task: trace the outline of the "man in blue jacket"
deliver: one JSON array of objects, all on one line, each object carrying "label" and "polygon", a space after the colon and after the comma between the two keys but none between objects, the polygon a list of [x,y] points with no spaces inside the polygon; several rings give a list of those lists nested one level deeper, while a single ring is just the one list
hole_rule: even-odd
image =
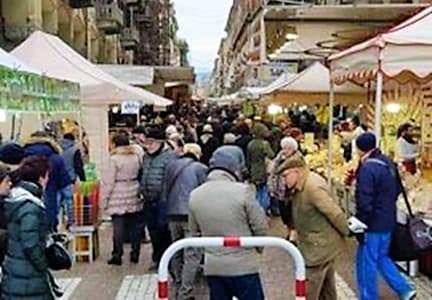
[{"label": "man in blue jacket", "polygon": [[356,144],[361,156],[361,165],[358,171],[356,189],[356,217],[368,226],[367,231],[363,238],[359,238],[359,246],[357,254],[357,276],[359,296],[360,300],[375,300],[379,299],[377,283],[377,276],[378,270],[387,283],[398,295],[401,300],[410,300],[415,298],[416,291],[399,272],[394,263],[388,256],[392,233],[396,226],[396,204],[401,188],[397,175],[397,170],[395,164],[377,148],[376,137],[371,133],[365,133],[358,137]]},{"label": "man in blue jacket", "polygon": [[64,160],[61,155],[62,150],[60,146],[44,132],[35,132],[27,142],[24,147],[25,157],[34,156],[39,156],[46,157],[49,161],[49,180],[43,197],[46,208],[46,215],[48,221],[49,229],[55,232],[57,231],[58,221],[58,217],[60,210],[60,206],[59,195],[60,191],[72,183],[72,181],[67,171]]}]

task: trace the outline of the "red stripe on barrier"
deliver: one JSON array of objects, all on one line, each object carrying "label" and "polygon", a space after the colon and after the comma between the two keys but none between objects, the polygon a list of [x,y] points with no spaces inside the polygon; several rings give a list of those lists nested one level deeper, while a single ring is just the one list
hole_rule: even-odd
[{"label": "red stripe on barrier", "polygon": [[238,237],[225,237],[223,241],[224,241],[223,244],[224,247],[236,248],[241,247],[241,239]]},{"label": "red stripe on barrier", "polygon": [[296,280],[296,287],[295,285],[296,291],[296,297],[306,297],[306,281],[304,280]]},{"label": "red stripe on barrier", "polygon": [[163,282],[158,282],[158,295],[159,299],[168,299],[168,281],[161,281]]}]

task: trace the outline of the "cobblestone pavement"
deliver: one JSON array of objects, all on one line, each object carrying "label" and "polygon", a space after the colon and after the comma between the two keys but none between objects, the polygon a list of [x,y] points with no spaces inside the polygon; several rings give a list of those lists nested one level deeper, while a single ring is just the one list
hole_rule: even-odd
[{"label": "cobblestone pavement", "polygon": [[[156,286],[157,280],[156,276],[147,271],[150,264],[150,245],[143,245],[140,264],[134,265],[129,263],[129,259],[125,254],[123,267],[108,266],[106,262],[111,252],[111,228],[105,225],[100,229],[101,255],[93,264],[81,263],[76,264],[71,271],[57,273],[56,277],[61,279],[61,283],[66,291],[62,300],[90,300],[101,299],[108,300],[135,299],[139,300],[155,299]],[[267,248],[261,258],[260,269],[267,299],[276,300],[287,300],[294,299],[294,287],[293,264],[289,255],[279,249],[273,248]],[[353,276],[353,254],[355,245],[354,244],[337,259],[337,287],[340,300],[346,300],[357,299],[355,295],[355,284]],[[415,278],[418,295],[417,299],[424,300],[432,300],[432,281],[424,277]],[[205,280],[200,278],[196,292],[196,299],[208,299]],[[275,219],[272,223],[272,235],[284,237],[284,231],[280,221]],[[396,299],[395,295],[383,284],[380,284],[381,292],[381,299],[388,300]]]}]

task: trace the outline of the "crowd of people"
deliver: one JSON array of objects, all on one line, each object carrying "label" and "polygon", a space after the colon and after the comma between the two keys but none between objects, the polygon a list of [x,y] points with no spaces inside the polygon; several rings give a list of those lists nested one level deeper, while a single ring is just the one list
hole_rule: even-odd
[{"label": "crowd of people", "polygon": [[[302,113],[294,123],[287,115],[275,124],[244,117],[237,108],[216,108],[212,110],[197,110],[191,117],[173,114],[166,117],[156,116],[130,131],[122,130],[113,133],[111,140],[111,152],[108,168],[103,174],[103,207],[112,220],[112,255],[107,264],[118,266],[123,264],[124,244],[127,240],[131,242],[130,263],[139,263],[142,238],[148,230],[152,248],[152,271],[156,270],[165,251],[172,243],[185,237],[202,236],[264,236],[268,234],[270,215],[280,215],[287,229],[287,239],[297,245],[306,261],[308,289],[307,299],[337,299],[335,279],[335,260],[344,250],[347,239],[354,235],[359,242],[356,262],[359,298],[363,300],[378,300],[377,277],[378,271],[402,300],[415,299],[416,289],[401,275],[388,255],[391,234],[396,225],[396,203],[401,187],[395,175],[398,167],[378,149],[375,137],[371,132],[358,132],[353,140],[361,159],[356,182],[357,223],[362,225],[360,229],[353,227],[332,197],[325,179],[308,168],[301,149],[302,130],[296,121],[306,130],[316,127],[316,121]],[[57,230],[60,205],[64,202],[67,213],[67,225],[73,223],[72,204],[73,185],[85,179],[82,157],[72,135],[65,135],[60,147],[42,132],[36,132],[26,144],[8,143],[0,147],[0,227],[0,253],[3,258],[1,294],[4,299],[54,299],[52,279],[43,250],[48,232]],[[193,299],[195,282],[202,262],[210,291],[210,299],[220,300],[236,298],[240,300],[265,299],[259,272],[258,259],[263,250],[251,248],[197,249],[188,248],[173,257],[170,269],[176,292],[175,299]],[[407,136],[407,128],[400,136]]]}]

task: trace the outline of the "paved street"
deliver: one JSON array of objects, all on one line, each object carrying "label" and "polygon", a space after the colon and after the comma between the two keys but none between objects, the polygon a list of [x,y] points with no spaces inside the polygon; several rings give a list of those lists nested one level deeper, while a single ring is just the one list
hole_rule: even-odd
[{"label": "paved street", "polygon": [[[155,274],[151,274],[147,271],[150,264],[150,245],[144,245],[139,266],[130,264],[126,255],[122,267],[107,266],[106,261],[109,257],[111,249],[110,235],[111,231],[110,226],[104,224],[100,230],[101,250],[101,255],[94,264],[80,263],[76,264],[72,271],[56,273],[57,278],[62,278],[61,282],[65,287],[66,293],[62,300],[73,299],[81,300],[94,299],[118,300],[123,299],[155,299],[157,279]],[[293,267],[290,257],[281,250],[274,248],[267,248],[264,252],[261,262],[261,270],[267,299],[278,300],[294,299],[293,282]],[[339,299],[356,299],[353,275],[352,258],[353,249],[349,249],[337,260],[337,280]],[[417,278],[416,283],[419,293],[418,299],[423,300],[432,299],[432,284],[427,278]],[[275,218],[272,222],[272,235],[283,236],[284,232],[280,221]],[[197,292],[197,299],[207,299],[205,283],[201,278]],[[396,299],[393,294],[382,284],[382,299]]]}]

